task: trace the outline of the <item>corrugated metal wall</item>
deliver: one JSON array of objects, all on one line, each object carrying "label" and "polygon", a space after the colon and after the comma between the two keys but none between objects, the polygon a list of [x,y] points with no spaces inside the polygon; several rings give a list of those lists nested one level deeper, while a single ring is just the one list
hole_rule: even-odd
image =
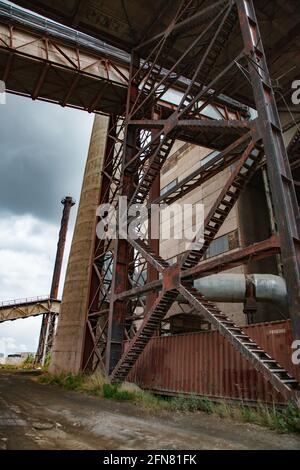
[{"label": "corrugated metal wall", "polygon": [[[215,398],[225,398],[261,401],[268,402],[283,402],[284,400],[263,378],[217,331],[212,332],[203,332],[164,337],[155,337],[151,339],[129,376],[128,380],[136,383],[142,388],[158,392],[195,394]],[[296,368],[291,361],[292,350],[291,348],[292,340],[290,321],[283,321],[246,326],[244,331],[293,375],[297,374]]]}]

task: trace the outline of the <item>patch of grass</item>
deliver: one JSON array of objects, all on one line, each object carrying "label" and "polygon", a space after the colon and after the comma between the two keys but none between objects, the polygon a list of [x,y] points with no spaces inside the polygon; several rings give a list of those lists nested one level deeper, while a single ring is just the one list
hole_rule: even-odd
[{"label": "patch of grass", "polygon": [[111,384],[106,383],[104,384],[103,385],[103,397],[109,399],[113,399],[123,401],[134,401],[136,397],[136,393],[135,392],[131,392],[127,390],[122,390],[119,385]]},{"label": "patch of grass", "polygon": [[258,424],[262,425],[281,432],[293,432],[300,433],[300,410],[297,405],[291,403],[285,408],[279,410],[274,407],[272,409],[264,407],[261,411],[260,409]]},{"label": "patch of grass", "polygon": [[39,377],[39,382],[43,384],[58,385],[63,387],[64,389],[69,390],[81,390],[83,385],[84,379],[83,375],[80,374],[76,375],[69,374],[67,375],[63,374],[55,375],[48,374],[44,374]]},{"label": "patch of grass", "polygon": [[258,415],[255,409],[248,407],[243,405],[239,410],[240,412],[240,417],[243,422],[250,423],[257,423],[258,421]]},{"label": "patch of grass", "polygon": [[300,403],[295,403],[293,404],[289,404],[283,411],[283,416],[287,426],[287,429],[290,431],[300,433]]},{"label": "patch of grass", "polygon": [[151,392],[144,391],[140,391],[142,392],[137,392],[134,401],[136,405],[145,410],[150,411],[156,411],[169,410],[170,406],[171,400],[161,398],[150,393]]},{"label": "patch of grass", "polygon": [[87,392],[89,394],[95,396],[103,396],[103,387],[107,382],[107,380],[103,373],[102,373],[100,369],[96,369],[98,370],[93,374],[88,376],[85,376],[83,382],[82,386],[82,390]]},{"label": "patch of grass", "polygon": [[5,370],[16,370],[20,367],[18,365],[8,364],[1,364],[0,367],[0,369]]},{"label": "patch of grass", "polygon": [[0,369],[7,370],[19,370],[34,369],[35,367],[34,361],[35,359],[34,354],[28,354],[27,358],[22,362],[17,364],[0,364]]},{"label": "patch of grass", "polygon": [[296,433],[300,433],[300,409],[296,404],[290,403],[287,407],[280,409],[275,406],[271,407],[266,405],[261,404],[256,407],[250,407],[245,405],[232,407],[234,418],[239,421],[256,424],[276,431],[282,433],[292,432]]},{"label": "patch of grass", "polygon": [[205,398],[201,398],[195,395],[187,396],[179,396],[174,398],[169,401],[169,408],[175,411],[188,412],[202,411],[209,414],[214,412],[214,406],[213,402]]},{"label": "patch of grass", "polygon": [[235,408],[228,404],[229,403],[222,402],[220,403],[215,404],[214,411],[220,418],[225,419],[233,419],[236,412]]}]

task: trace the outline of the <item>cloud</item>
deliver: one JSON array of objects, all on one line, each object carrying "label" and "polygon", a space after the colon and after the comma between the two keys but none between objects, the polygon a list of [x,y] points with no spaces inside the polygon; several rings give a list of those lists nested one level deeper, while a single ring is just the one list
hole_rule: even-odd
[{"label": "cloud", "polygon": [[38,343],[38,340],[41,322],[41,317],[36,317],[12,322],[3,323],[0,327],[0,353],[5,355],[23,352],[36,352]]},{"label": "cloud", "polygon": [[[25,98],[7,95],[7,105],[0,105],[0,134],[1,148],[0,171],[0,300],[33,297],[48,294],[50,290],[60,223],[63,208],[59,201],[67,194],[79,200],[81,185],[93,121],[93,116],[86,113],[41,102],[33,102]],[[36,351],[41,321],[41,317],[0,324],[0,350],[6,348],[5,354],[24,351]],[[78,204],[72,209],[63,267],[60,294],[61,293]]]},{"label": "cloud", "polygon": [[1,178],[0,191],[0,213],[30,214],[44,220],[58,222],[61,211],[60,199],[67,195],[79,198],[82,177],[92,128],[93,116],[86,113],[41,102],[33,102],[26,98],[7,95],[7,105],[0,105],[0,134],[1,148],[0,171]]},{"label": "cloud", "polygon": [[[13,216],[11,215],[0,220],[0,300],[28,297],[32,297],[49,294],[55,257],[58,234],[58,230],[55,225],[39,220],[35,217],[26,215],[22,216]],[[70,237],[68,237],[68,248],[70,244]]]}]

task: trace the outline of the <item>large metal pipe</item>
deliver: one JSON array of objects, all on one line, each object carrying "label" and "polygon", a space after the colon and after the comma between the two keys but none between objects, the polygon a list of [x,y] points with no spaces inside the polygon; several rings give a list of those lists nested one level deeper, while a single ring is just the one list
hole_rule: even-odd
[{"label": "large metal pipe", "polygon": [[254,295],[257,302],[264,302],[271,303],[279,309],[283,313],[288,313],[288,305],[287,290],[285,280],[279,276],[267,274],[253,274],[249,275],[230,273],[218,274],[204,277],[194,281],[194,287],[198,289],[207,299],[215,302],[244,303],[246,299],[247,283],[252,283],[254,290]]}]

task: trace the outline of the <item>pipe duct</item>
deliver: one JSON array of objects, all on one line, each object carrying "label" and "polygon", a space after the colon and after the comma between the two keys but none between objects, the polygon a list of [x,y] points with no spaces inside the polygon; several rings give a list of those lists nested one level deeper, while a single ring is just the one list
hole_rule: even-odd
[{"label": "pipe duct", "polygon": [[283,313],[288,313],[288,305],[286,284],[284,279],[279,276],[267,274],[253,274],[249,275],[231,273],[217,274],[195,280],[193,285],[209,300],[217,302],[240,303],[244,303],[246,299],[247,283],[252,283],[254,290],[254,295],[257,302],[263,302],[270,303],[277,307]]}]

